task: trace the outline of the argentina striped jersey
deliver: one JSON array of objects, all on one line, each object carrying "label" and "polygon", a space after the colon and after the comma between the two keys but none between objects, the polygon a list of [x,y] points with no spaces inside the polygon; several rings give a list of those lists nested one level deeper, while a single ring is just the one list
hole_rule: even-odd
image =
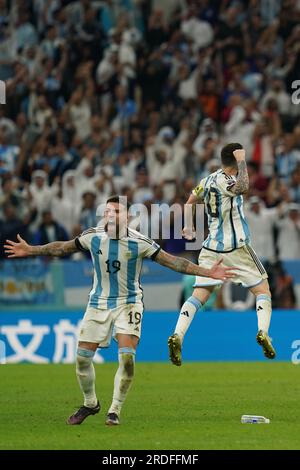
[{"label": "argentina striped jersey", "polygon": [[103,227],[96,227],[85,231],[78,237],[75,240],[78,249],[90,251],[92,257],[94,268],[94,273],[93,286],[89,296],[89,306],[104,309],[112,309],[124,304],[128,304],[142,302],[143,293],[139,280],[142,264],[144,258],[150,258],[154,259],[161,247],[153,241],[134,230],[128,229],[126,236],[119,239],[115,239],[109,238]]},{"label": "argentina striped jersey", "polygon": [[203,247],[218,252],[228,252],[250,243],[250,234],[247,222],[244,215],[242,195],[237,195],[230,190],[236,181],[236,177],[225,174],[222,168],[200,181],[199,185],[193,190],[193,194],[203,199],[208,220],[208,227],[209,233],[203,244]]}]

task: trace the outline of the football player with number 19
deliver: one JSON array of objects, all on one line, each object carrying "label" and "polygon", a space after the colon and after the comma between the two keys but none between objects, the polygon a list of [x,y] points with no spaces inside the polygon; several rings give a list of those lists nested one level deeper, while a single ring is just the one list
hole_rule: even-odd
[{"label": "football player with number 19", "polygon": [[39,246],[31,246],[18,235],[18,242],[6,240],[5,251],[9,258],[32,256],[64,256],[80,250],[91,252],[94,268],[94,277],[93,286],[89,296],[89,302],[83,320],[80,332],[76,360],[76,373],[84,398],[84,403],[66,422],[71,425],[80,425],[89,415],[94,415],[100,411],[100,404],[95,393],[95,372],[93,364],[93,357],[98,347],[109,347],[113,335],[118,343],[118,354],[119,366],[115,376],[113,398],[106,419],[106,425],[119,425],[121,409],[133,380],[136,349],[139,342],[143,312],[143,295],[139,280],[143,258],[149,258],[173,270],[187,274],[206,276],[216,279],[225,280],[234,277],[233,267],[224,268],[219,260],[207,269],[194,264],[183,258],[173,256],[165,252],[155,242],[136,231],[128,228],[128,209],[125,197],[113,196],[107,200],[104,217],[104,225],[88,229],[75,239],[65,242],[58,241]]}]

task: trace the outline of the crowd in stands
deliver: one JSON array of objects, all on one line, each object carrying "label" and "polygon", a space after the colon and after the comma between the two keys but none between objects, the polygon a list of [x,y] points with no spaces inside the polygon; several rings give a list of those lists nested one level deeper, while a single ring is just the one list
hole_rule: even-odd
[{"label": "crowd in stands", "polygon": [[[297,97],[300,63],[300,0],[294,0],[95,0],[0,0],[0,79],[6,83],[6,104],[0,104],[0,256],[4,257],[2,242],[18,233],[36,243],[68,239],[97,224],[96,209],[110,194],[119,193],[127,196],[130,202],[142,203],[149,207],[153,203],[184,204],[191,190],[201,178],[218,168],[221,146],[231,141],[242,143],[246,151],[250,180],[250,191],[246,198],[247,213],[255,249],[261,258],[271,263],[281,260],[300,258],[300,106]],[[163,241],[166,248],[175,253],[182,253],[182,240]]]}]

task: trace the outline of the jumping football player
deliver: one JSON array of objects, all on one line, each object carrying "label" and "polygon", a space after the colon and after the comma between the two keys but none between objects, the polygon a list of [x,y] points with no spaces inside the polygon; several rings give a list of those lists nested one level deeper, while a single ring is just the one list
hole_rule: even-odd
[{"label": "jumping football player", "polygon": [[[269,359],[275,358],[275,352],[268,334],[271,317],[272,305],[267,273],[250,244],[250,234],[243,210],[243,194],[247,192],[249,187],[249,181],[245,156],[245,151],[239,143],[230,143],[223,148],[221,152],[222,168],[201,180],[199,184],[192,192],[186,204],[194,205],[200,202],[204,203],[208,221],[208,236],[204,242],[199,257],[199,263],[211,266],[222,257],[225,266],[237,266],[239,270],[233,281],[242,285],[250,290],[256,297],[256,308],[258,320],[258,332],[256,337],[258,344],[262,346],[264,354]],[[182,345],[184,337],[196,313],[205,303],[214,289],[221,285],[224,281],[197,276],[192,296],[186,300],[181,309],[174,334],[169,337],[168,342],[170,360],[175,365],[180,366],[182,362]],[[185,238],[192,239],[194,229],[189,221],[183,231]]]}]

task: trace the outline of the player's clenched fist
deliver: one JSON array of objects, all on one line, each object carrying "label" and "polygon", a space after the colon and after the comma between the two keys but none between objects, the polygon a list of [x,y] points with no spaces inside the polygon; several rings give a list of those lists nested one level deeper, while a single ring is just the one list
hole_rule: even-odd
[{"label": "player's clenched fist", "polygon": [[195,239],[195,230],[187,227],[184,227],[182,231],[182,234],[185,239],[191,241]]},{"label": "player's clenched fist", "polygon": [[245,150],[243,149],[238,149],[233,151],[233,154],[237,162],[245,160]]}]

